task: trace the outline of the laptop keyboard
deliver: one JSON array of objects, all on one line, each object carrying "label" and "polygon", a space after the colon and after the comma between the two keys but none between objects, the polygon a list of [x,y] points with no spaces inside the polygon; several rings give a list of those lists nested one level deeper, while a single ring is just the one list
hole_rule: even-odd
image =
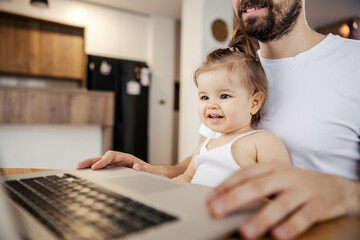
[{"label": "laptop keyboard", "polygon": [[165,213],[145,205],[129,198],[104,189],[76,176],[64,173],[62,177],[54,175],[43,177],[23,179],[18,181],[17,180],[5,181],[5,185],[11,198],[28,211],[36,218],[40,221],[60,239],[105,239],[120,238],[150,228],[166,223],[177,220],[177,218]]}]

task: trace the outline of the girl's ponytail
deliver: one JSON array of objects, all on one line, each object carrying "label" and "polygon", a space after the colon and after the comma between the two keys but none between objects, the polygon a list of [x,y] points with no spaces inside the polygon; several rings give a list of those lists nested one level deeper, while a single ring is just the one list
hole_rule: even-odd
[{"label": "girl's ponytail", "polygon": [[241,52],[257,61],[260,61],[257,52],[257,48],[254,43],[252,39],[241,31],[242,30],[239,29],[235,30],[232,37],[229,42],[228,46],[231,51],[237,51]]}]

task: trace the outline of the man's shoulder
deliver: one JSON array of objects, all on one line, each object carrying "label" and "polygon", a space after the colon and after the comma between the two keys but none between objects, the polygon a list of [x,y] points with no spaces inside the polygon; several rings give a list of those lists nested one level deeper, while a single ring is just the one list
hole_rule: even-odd
[{"label": "man's shoulder", "polygon": [[328,42],[328,44],[322,49],[323,55],[326,59],[325,61],[319,61],[319,64],[324,63],[328,69],[330,63],[334,65],[333,71],[337,71],[342,68],[344,72],[349,71],[354,72],[355,68],[357,68],[358,62],[354,59],[359,59],[360,53],[360,40],[348,39],[344,38],[337,35],[332,35]]},{"label": "man's shoulder", "polygon": [[331,42],[336,46],[333,46],[340,50],[341,49],[348,49],[354,51],[360,51],[360,40],[350,39],[344,38],[340,36],[336,35],[333,35],[331,39]]}]

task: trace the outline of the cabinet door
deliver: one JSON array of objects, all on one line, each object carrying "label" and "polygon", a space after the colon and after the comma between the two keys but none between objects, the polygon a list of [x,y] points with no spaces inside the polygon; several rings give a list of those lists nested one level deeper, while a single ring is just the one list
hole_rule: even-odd
[{"label": "cabinet door", "polygon": [[85,70],[86,72],[84,45],[84,29],[76,27],[57,23],[0,12],[0,72],[6,73],[55,78],[78,80],[85,82]]},{"label": "cabinet door", "polygon": [[29,74],[39,74],[39,22],[35,21],[26,21],[22,18],[12,18],[7,15],[0,14],[0,71],[8,73]]},{"label": "cabinet door", "polygon": [[84,77],[85,69],[85,65],[84,42],[82,29],[78,29],[73,27],[61,28],[55,24],[51,23],[43,22],[40,25],[39,54],[39,67],[40,71],[43,75],[60,78],[82,79]]}]

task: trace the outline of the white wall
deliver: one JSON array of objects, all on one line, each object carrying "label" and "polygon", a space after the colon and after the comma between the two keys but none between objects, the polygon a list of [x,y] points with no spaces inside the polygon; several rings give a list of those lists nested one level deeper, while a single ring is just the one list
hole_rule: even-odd
[{"label": "white wall", "polygon": [[[175,57],[173,52],[175,47],[175,20],[168,18],[163,18],[133,13],[83,2],[67,0],[51,0],[48,9],[38,8],[30,5],[28,0],[12,0],[10,1],[0,1],[0,10],[62,23],[85,27],[85,53],[89,54],[147,62],[151,67],[153,78],[150,90],[150,134],[149,162],[166,163],[171,159],[173,114],[172,108],[173,104],[173,95],[174,67]],[[86,141],[74,142],[74,148],[60,152],[64,158],[76,155],[75,150],[80,148],[84,156],[100,155],[101,148],[91,147],[99,143],[100,136],[93,134],[85,137]],[[33,126],[23,126],[29,129],[12,128],[13,133],[7,132],[8,136],[22,131],[28,135],[27,139],[38,134]],[[68,146],[56,134],[52,134],[52,141],[57,141],[56,146]],[[46,126],[47,131],[54,133],[62,131],[55,126]],[[0,128],[0,134],[4,137],[0,138],[0,148],[6,138],[4,128]],[[73,137],[77,137],[83,131],[72,127]],[[28,159],[35,159],[38,150],[34,150],[32,155],[28,155]],[[46,141],[44,143],[44,149],[54,146]],[[165,99],[166,105],[159,105],[159,99]],[[25,143],[18,149],[28,148]],[[15,147],[11,149],[6,151],[15,151]],[[11,152],[10,153],[2,156],[11,156]],[[67,139],[72,139],[71,134]]]},{"label": "white wall", "polygon": [[[150,133],[149,140],[149,158],[151,163],[156,164],[171,164],[173,147],[172,143],[173,137],[173,112],[175,69],[175,20],[161,17],[153,17],[150,21],[149,61],[152,71],[152,82],[150,91],[150,95],[152,96],[150,103],[149,129]],[[173,62],[169,62],[169,59],[173,59]]]},{"label": "white wall", "polygon": [[32,168],[57,169],[74,168],[76,163],[80,160],[91,157],[98,156],[101,151],[101,128],[98,126],[77,126],[55,125],[0,125],[0,157],[1,167],[8,168]]},{"label": "white wall", "polygon": [[87,54],[99,55],[102,56],[104,55],[117,58],[122,58],[130,60],[134,60],[147,61],[149,49],[148,50],[149,30],[149,22],[151,18],[147,16],[137,15],[113,9],[99,7],[95,5],[88,4],[87,8],[88,12],[86,27],[86,45],[85,50]]},{"label": "white wall", "polygon": [[211,31],[211,25],[213,20],[220,19],[226,22],[229,28],[229,32],[231,33],[233,22],[233,10],[231,0],[183,0],[182,5],[181,48],[180,83],[180,99],[179,140],[179,155],[178,160],[181,161],[193,154],[195,149],[198,144],[201,137],[198,132],[200,121],[197,111],[198,100],[196,87],[193,81],[193,74],[195,70],[201,63],[206,55],[210,51],[221,47],[223,48],[227,46],[227,41],[221,43],[216,41],[213,37]]}]

